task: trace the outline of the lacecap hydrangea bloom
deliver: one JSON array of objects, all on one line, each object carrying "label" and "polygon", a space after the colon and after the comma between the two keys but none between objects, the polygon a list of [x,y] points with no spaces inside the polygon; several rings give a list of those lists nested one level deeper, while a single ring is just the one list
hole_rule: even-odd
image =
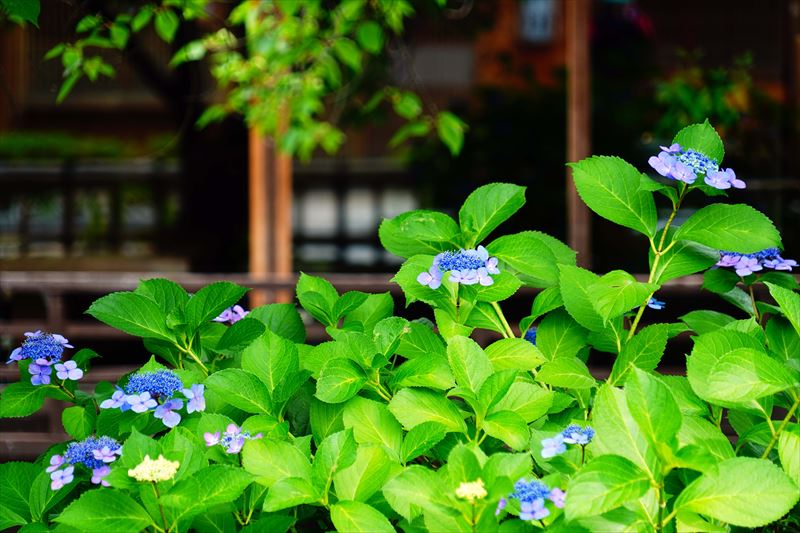
[{"label": "lacecap hydrangea bloom", "polygon": [[155,460],[151,459],[149,455],[145,455],[143,461],[134,468],[128,470],[128,475],[138,481],[151,482],[158,482],[170,480],[175,476],[180,466],[179,461],[170,461],[166,459],[161,455]]},{"label": "lacecap hydrangea bloom", "polygon": [[20,347],[15,348],[11,353],[7,363],[29,359],[40,365],[50,365],[60,361],[65,348],[74,348],[65,337],[55,334],[47,333],[37,330],[36,332],[24,332],[25,339]]},{"label": "lacecap hydrangea bloom", "polygon": [[[562,490],[557,488],[551,489],[541,481],[536,479],[528,481],[529,480],[521,479],[514,484],[514,491],[508,498],[518,500],[520,504],[520,511],[519,518],[522,520],[540,520],[550,515],[550,511],[546,506],[546,500],[550,501],[558,508],[563,508],[566,494]],[[498,504],[495,514],[498,515],[501,510],[505,508],[508,502],[504,497]]]},{"label": "lacecap hydrangea bloom", "polygon": [[571,424],[561,432],[550,438],[541,440],[542,448],[541,454],[543,458],[550,458],[565,452],[566,450],[566,444],[576,444],[584,446],[590,443],[595,434],[595,432],[592,427],[588,426],[584,428],[576,424]]},{"label": "lacecap hydrangea bloom", "polygon": [[213,321],[223,323],[227,323],[231,325],[246,317],[249,313],[249,311],[245,311],[240,305],[235,305],[224,310],[220,315],[216,317]]},{"label": "lacecap hydrangea bloom", "polygon": [[659,155],[651,157],[647,163],[662,176],[692,185],[699,177],[703,177],[703,181],[709,186],[717,189],[724,190],[732,188],[742,189],[747,186],[742,180],[737,178],[733,170],[720,168],[716,161],[697,151],[690,149],[684,149],[677,142],[668,147],[662,146]]},{"label": "lacecap hydrangea bloom", "polygon": [[[122,446],[114,439],[107,436],[96,437],[90,436],[82,441],[70,443],[63,455],[53,455],[45,472],[50,473],[52,490],[57,490],[73,480],[74,465],[82,465],[92,471],[91,483],[108,486],[108,482],[104,479],[110,472],[108,465],[116,460],[122,454]],[[70,465],[61,470],[60,468],[65,465]]]},{"label": "lacecap hydrangea bloom", "polygon": [[417,278],[418,282],[435,290],[441,286],[443,274],[450,272],[449,281],[466,285],[479,284],[483,286],[490,286],[495,282],[491,276],[501,273],[497,267],[498,261],[497,257],[490,257],[487,250],[482,246],[478,246],[477,249],[472,249],[444,252],[436,255],[428,271],[420,273]]},{"label": "lacecap hydrangea bloom", "polygon": [[229,454],[236,454],[240,452],[246,440],[260,439],[264,435],[261,433],[251,436],[249,432],[243,431],[235,424],[229,424],[222,435],[219,431],[212,433],[207,431],[204,435],[204,439],[207,447],[219,445]]},{"label": "lacecap hydrangea bloom", "polygon": [[149,393],[152,398],[162,401],[171,398],[173,394],[183,388],[183,384],[177,374],[169,370],[162,369],[150,372],[139,372],[131,375],[127,383],[124,388],[127,394],[140,394],[145,392]]},{"label": "lacecap hydrangea bloom", "polygon": [[715,265],[721,267],[733,268],[737,275],[744,277],[767,268],[779,271],[790,271],[798,265],[797,261],[790,259],[785,259],[780,255],[781,251],[776,248],[771,248],[750,254],[743,254],[726,251],[720,251],[720,259]]},{"label": "lacecap hydrangea bloom", "polygon": [[477,480],[470,482],[461,482],[455,491],[456,496],[461,499],[465,499],[471,502],[477,499],[484,499],[488,494],[486,490],[482,479],[478,478]]}]

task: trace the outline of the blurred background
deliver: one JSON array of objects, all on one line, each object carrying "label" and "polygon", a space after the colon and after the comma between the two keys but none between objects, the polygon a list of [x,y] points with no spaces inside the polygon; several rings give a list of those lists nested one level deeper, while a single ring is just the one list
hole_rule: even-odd
[{"label": "blurred background", "polygon": [[[645,273],[647,243],[633,232],[587,214],[571,195],[565,162],[591,153],[619,155],[646,172],[648,159],[683,126],[708,118],[726,140],[726,161],[748,185],[731,196],[766,212],[784,234],[785,257],[800,258],[800,151],[798,117],[800,62],[800,0],[673,0],[418,0],[402,34],[387,38],[384,52],[371,58],[343,96],[329,99],[326,111],[347,136],[335,156],[317,150],[301,162],[276,153],[235,114],[201,129],[194,126],[201,109],[219,100],[219,89],[204,60],[170,68],[174,52],[226,17],[235,2],[212,2],[212,18],[183,21],[169,45],[148,26],[118,50],[102,50],[102,56],[117,75],[78,81],[61,104],[56,101],[63,79],[63,62],[43,58],[56,45],[76,39],[76,24],[104,3],[78,0],[42,0],[38,26],[0,19],[0,355],[19,345],[23,331],[46,329],[64,334],[78,347],[91,347],[103,355],[100,373],[145,360],[142,346],[81,315],[93,299],[106,292],[131,289],[141,277],[167,276],[191,289],[223,277],[264,289],[249,304],[291,298],[292,272],[307,271],[331,277],[339,289],[396,290],[388,281],[401,262],[381,248],[376,231],[381,220],[415,208],[441,209],[454,215],[467,194],[483,183],[502,181],[528,186],[527,204],[501,231],[542,230],[577,248],[580,262],[600,273],[619,268]],[[417,93],[426,109],[452,112],[467,124],[461,151],[455,156],[436,137],[389,144],[403,122],[386,109],[368,104],[376,89],[388,85]],[[707,292],[698,299],[698,279],[667,287],[658,295],[669,304],[658,321],[671,321],[697,306],[734,312]],[[62,431],[58,419],[44,417],[0,453],[15,454],[39,431]],[[518,319],[526,314],[533,291],[522,292],[505,314]],[[397,299],[396,312],[417,317],[421,311]],[[689,205],[678,215],[684,217],[703,205]],[[0,379],[17,379],[4,369]],[[116,10],[126,2],[107,2]]]}]

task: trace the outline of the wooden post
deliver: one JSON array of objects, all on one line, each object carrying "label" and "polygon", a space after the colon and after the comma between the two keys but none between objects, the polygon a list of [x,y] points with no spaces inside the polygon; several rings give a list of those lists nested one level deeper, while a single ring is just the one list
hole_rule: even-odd
[{"label": "wooden post", "polygon": [[[254,278],[265,278],[269,271],[268,257],[270,257],[269,221],[268,197],[267,188],[271,167],[269,155],[271,150],[265,138],[252,128],[249,130],[248,147],[248,172],[249,176],[248,195],[249,214],[248,218],[249,232],[249,273]],[[267,303],[268,299],[266,292],[262,290],[254,290],[250,295],[250,307],[256,307]]]},{"label": "wooden post", "polygon": [[[590,95],[590,65],[589,32],[591,16],[591,0],[564,0],[565,8],[565,17],[566,59],[568,79],[567,98],[567,126],[568,144],[567,159],[572,163],[590,155],[591,126],[590,121],[591,100]],[[591,213],[578,195],[571,177],[571,170],[568,170],[567,201],[567,222],[568,244],[578,252],[578,264],[589,269],[592,263],[591,240]]]}]

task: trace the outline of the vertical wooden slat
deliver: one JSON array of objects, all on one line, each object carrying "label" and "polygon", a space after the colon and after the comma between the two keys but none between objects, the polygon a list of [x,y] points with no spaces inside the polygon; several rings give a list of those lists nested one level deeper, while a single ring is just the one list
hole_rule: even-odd
[{"label": "vertical wooden slat", "polygon": [[[273,146],[275,166],[275,178],[273,202],[273,209],[274,217],[272,229],[273,233],[273,272],[282,277],[289,277],[293,271],[293,231],[292,224],[293,178],[292,157]],[[290,302],[294,299],[292,291],[280,290],[275,292],[275,302]],[[280,129],[281,135],[288,126],[288,112],[284,108]]]},{"label": "vertical wooden slat", "polygon": [[[591,129],[590,120],[590,65],[589,32],[591,13],[591,0],[564,0],[565,8],[565,18],[566,58],[568,77],[567,122],[568,148],[567,153],[568,161],[573,162],[588,156],[590,152]],[[588,268],[592,265],[591,244],[591,213],[578,196],[571,175],[571,170],[567,169],[567,202],[567,228],[569,245],[578,252],[578,264]]]},{"label": "vertical wooden slat", "polygon": [[[269,216],[267,187],[270,171],[269,150],[265,138],[252,127],[249,131],[248,144],[248,215],[249,237],[249,272],[251,276],[257,279],[266,277],[269,271]],[[262,290],[254,290],[250,295],[250,306],[255,307],[267,303],[267,293]]]}]

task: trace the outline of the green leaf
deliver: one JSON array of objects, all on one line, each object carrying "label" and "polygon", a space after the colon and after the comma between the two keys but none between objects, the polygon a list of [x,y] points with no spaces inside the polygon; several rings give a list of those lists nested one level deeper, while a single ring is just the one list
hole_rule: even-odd
[{"label": "green leaf", "polygon": [[500,237],[488,245],[487,249],[490,255],[498,258],[501,263],[500,268],[509,267],[529,286],[542,288],[556,286],[559,274],[555,256],[547,245],[539,237],[535,232],[529,231]]},{"label": "green leaf", "polygon": [[464,324],[467,327],[490,330],[502,334],[506,333],[505,326],[495,310],[490,303],[484,302],[477,302],[470,312],[468,317]]},{"label": "green leaf", "polygon": [[265,512],[270,513],[284,509],[315,502],[321,497],[309,480],[293,477],[278,480],[270,489],[264,501],[263,508]]},{"label": "green leaf", "polygon": [[518,414],[528,423],[532,422],[547,414],[553,404],[554,393],[536,384],[519,381],[513,383],[506,394],[494,407],[490,412],[493,412],[505,410],[514,412]]},{"label": "green leaf", "polygon": [[493,282],[490,286],[474,285],[469,285],[462,288],[462,300],[470,302],[472,301],[483,302],[499,302],[507,299],[514,295],[522,285],[522,282],[514,275],[508,272],[501,272],[493,277]]},{"label": "green leaf", "polygon": [[447,349],[448,360],[457,384],[468,389],[477,394],[482,384],[493,372],[492,363],[487,355],[476,342],[469,338],[461,336],[453,336],[449,341]]},{"label": "green leaf", "polygon": [[271,414],[272,410],[268,388],[253,374],[242,369],[229,368],[217,372],[209,376],[205,382],[206,387],[223,398],[229,404],[248,413],[259,414]]},{"label": "green leaf", "polygon": [[595,309],[605,322],[643,304],[649,295],[656,291],[658,286],[654,284],[637,282],[633,276],[622,270],[615,270],[603,276],[597,281],[588,287],[588,294],[594,304]]},{"label": "green leaf", "polygon": [[[660,285],[670,280],[690,275],[707,269],[715,265],[719,258],[719,251],[690,241],[679,241],[661,255],[659,263],[654,271],[653,282]],[[652,269],[655,257],[651,249],[649,253],[649,263]],[[669,234],[675,234],[671,230]]]},{"label": "green leaf", "polygon": [[138,32],[142,30],[150,21],[152,17],[153,13],[153,8],[149,5],[145,5],[140,8],[132,20],[131,27],[134,32]]},{"label": "green leaf", "polygon": [[415,426],[407,432],[401,448],[401,454],[402,462],[406,463],[425,453],[438,443],[443,440],[447,432],[447,428],[441,424],[434,422],[425,422]]},{"label": "green leaf", "polygon": [[166,328],[166,314],[150,299],[142,295],[130,292],[117,292],[105,296],[95,301],[86,312],[100,321],[114,328],[135,336],[171,341],[172,337]]},{"label": "green leaf", "polygon": [[38,19],[40,12],[40,0],[0,0],[0,3],[10,16],[16,17],[29,22],[38,28]]},{"label": "green leaf", "polygon": [[301,343],[305,342],[306,336],[305,326],[294,304],[288,303],[277,303],[273,304],[269,304],[255,308],[249,313],[247,318],[255,319],[260,321],[270,330],[280,336],[297,343]]},{"label": "green leaf", "polygon": [[178,17],[171,9],[165,8],[155,12],[155,28],[156,32],[162,39],[168,43],[171,43],[174,39],[179,23]]},{"label": "green leaf", "polygon": [[12,383],[4,387],[0,396],[0,418],[16,418],[29,416],[42,408],[47,390],[41,386],[35,386],[28,382],[18,382]]},{"label": "green leaf", "polygon": [[403,118],[410,120],[419,116],[422,111],[422,102],[418,95],[411,92],[401,92],[393,102],[393,106],[396,113]]},{"label": "green leaf", "polygon": [[594,301],[588,290],[601,278],[595,274],[580,267],[567,265],[559,265],[560,274],[559,285],[562,298],[567,312],[582,326],[592,331],[601,331],[605,328],[603,319],[594,307]]},{"label": "green leaf", "polygon": [[630,228],[650,237],[655,237],[657,217],[653,194],[641,187],[641,173],[634,167],[620,158],[605,156],[593,156],[576,163],[569,164],[573,171],[573,179],[578,193],[590,209],[602,217],[620,225]]},{"label": "green leaf", "polygon": [[[251,373],[258,378],[266,386],[275,404],[288,398],[276,398],[276,391],[280,392],[281,388],[288,378],[299,371],[299,356],[295,344],[279,336],[271,331],[267,330],[243,351],[241,362],[242,369]],[[234,326],[246,320],[238,321]]]},{"label": "green leaf", "polygon": [[530,315],[520,322],[520,331],[526,331],[530,327],[532,323],[540,317],[563,306],[564,304],[561,295],[559,287],[550,287],[537,294],[532,304]]},{"label": "green leaf", "polygon": [[286,442],[266,439],[248,441],[242,451],[242,465],[244,469],[256,476],[255,482],[270,488],[281,479],[294,477],[311,480],[312,476],[312,468],[308,458],[296,447]]},{"label": "green leaf", "polygon": [[412,465],[407,467],[397,476],[389,480],[383,487],[383,494],[387,501],[395,511],[409,521],[422,514],[423,509],[436,509],[436,501],[446,490],[436,472],[420,465]]},{"label": "green leaf", "polygon": [[459,218],[461,230],[464,237],[464,247],[473,248],[491,234],[491,232],[521,208],[525,202],[525,187],[504,183],[492,183],[478,188],[469,195],[459,211]]},{"label": "green leaf", "polygon": [[199,470],[192,475],[177,482],[160,500],[164,506],[179,509],[186,516],[203,512],[213,506],[232,502],[237,499],[248,486],[252,483],[254,478],[252,474],[240,468],[227,465],[212,465]]},{"label": "green leaf", "polygon": [[724,156],[724,147],[722,141],[717,133],[707,120],[703,123],[690,125],[685,127],[677,133],[673,140],[673,143],[679,143],[683,149],[691,149],[702,153],[720,164]]},{"label": "green leaf", "polygon": [[360,72],[362,68],[362,53],[358,46],[352,40],[342,37],[340,37],[333,42],[333,51],[340,61],[356,72]]},{"label": "green leaf", "polygon": [[649,445],[630,412],[623,391],[608,385],[604,385],[598,390],[594,404],[592,426],[597,431],[592,443],[594,455],[612,454],[625,457],[649,474],[650,479],[655,479],[656,472],[660,472],[659,464],[655,452]]},{"label": "green leaf", "polygon": [[424,422],[437,422],[446,428],[448,432],[465,433],[467,428],[463,419],[456,406],[445,397],[432,391],[421,389],[404,388],[395,394],[389,404],[389,409],[407,431]]},{"label": "green leaf", "polygon": [[43,469],[34,463],[17,462],[8,462],[0,464],[0,492],[3,496],[0,500],[0,524],[4,524],[4,520],[17,521],[17,525],[21,525],[30,520],[31,516],[29,509],[29,497],[34,480]]},{"label": "green leaf", "polygon": [[575,322],[565,310],[559,310],[550,313],[542,320],[536,331],[536,346],[539,350],[549,361],[559,357],[574,357],[587,343],[587,331]]},{"label": "green leaf", "polygon": [[530,370],[537,367],[547,360],[537,347],[526,340],[517,338],[510,338],[508,339],[501,339],[488,346],[485,351],[495,371],[510,370]]},{"label": "green leaf", "polygon": [[186,317],[188,324],[196,328],[218,316],[222,311],[238,302],[249,289],[229,282],[216,282],[201,289],[191,297],[185,308]]},{"label": "green leaf", "polygon": [[396,369],[392,381],[393,388],[412,387],[426,387],[443,390],[447,390],[455,386],[454,378],[447,360],[444,356],[432,354],[428,356],[422,356],[406,362]]},{"label": "green leaf", "polygon": [[656,377],[638,368],[633,368],[628,376],[625,388],[625,394],[627,405],[631,415],[650,444],[658,450],[661,445],[669,445],[674,440],[681,425],[682,417],[679,407],[668,387]]},{"label": "green leaf", "polygon": [[788,389],[794,385],[795,381],[785,368],[762,351],[749,348],[737,348],[720,356],[710,370],[706,379],[711,390],[709,394],[713,396],[715,400],[730,403],[746,403],[756,399]]},{"label": "green leaf", "polygon": [[330,511],[331,520],[338,531],[358,533],[358,532],[369,533],[393,533],[396,531],[386,517],[374,508],[364,503],[356,501],[349,501],[343,500],[331,506]]},{"label": "green leaf", "polygon": [[584,389],[596,386],[596,381],[590,373],[585,363],[576,357],[560,357],[542,365],[535,377],[538,382],[549,384],[552,386],[575,389]]},{"label": "green leaf", "polygon": [[84,531],[108,531],[137,533],[154,523],[148,512],[129,496],[119,491],[112,491],[105,489],[97,489],[86,492],[78,499],[71,504],[59,515],[55,518],[56,522]]},{"label": "green leaf", "polygon": [[481,428],[489,435],[500,440],[512,449],[520,451],[527,449],[530,438],[530,432],[524,418],[515,412],[511,411],[496,411],[486,417]]},{"label": "green leaf", "polygon": [[516,379],[519,372],[512,369],[510,370],[505,370],[493,373],[484,383],[478,392],[477,396],[480,403],[487,411],[495,406],[499,401],[503,399]]},{"label": "green leaf", "polygon": [[719,268],[721,269],[713,269],[704,273],[702,288],[718,294],[724,294],[730,292],[740,281],[740,277],[731,270]]},{"label": "green leaf", "polygon": [[134,293],[147,297],[159,306],[166,315],[177,309],[182,309],[189,300],[189,294],[178,284],[170,280],[161,278],[153,278],[146,280],[142,280],[139,284]]},{"label": "green leaf", "polygon": [[352,360],[341,358],[329,360],[322,368],[316,389],[316,397],[327,403],[341,403],[353,397],[360,391],[367,379],[363,370]]},{"label": "green leaf", "polygon": [[755,209],[745,204],[713,204],[702,208],[689,217],[680,227],[675,234],[675,239],[693,241],[715,249],[741,253],[752,253],[768,248],[781,247],[781,240],[778,231],[767,217]]},{"label": "green leaf", "polygon": [[734,321],[733,317],[716,311],[704,310],[697,310],[686,314],[680,318],[691,330],[698,334],[702,334],[717,330]]},{"label": "green leaf", "polygon": [[407,306],[416,301],[422,301],[434,307],[446,309],[453,308],[450,295],[450,291],[459,286],[450,282],[444,276],[441,286],[435,290],[421,284],[417,280],[418,275],[431,269],[434,257],[429,255],[416,255],[405,261],[391,281],[397,283],[402,289],[405,295]]},{"label": "green leaf", "polygon": [[459,247],[460,230],[456,222],[450,217],[445,214],[434,211],[414,210],[397,216],[391,219],[384,219],[379,228],[379,235],[381,243],[386,250],[405,259],[420,254],[430,254],[435,255],[446,250]]},{"label": "green leaf", "polygon": [[90,408],[78,406],[73,406],[65,409],[62,413],[62,423],[66,432],[76,440],[82,440],[93,433],[97,414],[93,406]]},{"label": "green leaf", "polygon": [[433,331],[429,325],[416,321],[411,321],[408,325],[410,331],[403,335],[400,339],[400,343],[396,350],[396,353],[410,359],[418,356],[430,354],[435,354],[446,355],[446,349],[445,343],[439,335]]},{"label": "green leaf", "polygon": [[396,461],[400,462],[400,454],[403,437],[403,432],[401,426],[384,404],[374,401],[359,397],[354,397],[346,406],[343,413],[343,420],[346,427],[352,428],[356,441],[360,444],[373,444],[383,446],[385,451]]},{"label": "green leaf", "polygon": [[344,429],[342,415],[345,404],[329,404],[312,397],[310,402],[309,411],[309,418],[314,441],[319,446],[322,441],[330,435]]},{"label": "green leaf", "polygon": [[388,146],[391,148],[395,148],[399,146],[408,139],[412,137],[424,137],[430,132],[431,126],[427,121],[420,119],[406,124],[402,126],[397,130],[389,141]]},{"label": "green leaf", "polygon": [[345,500],[368,501],[400,467],[397,462],[392,461],[382,446],[362,445],[358,447],[355,461],[349,466],[340,470],[334,477],[335,492],[338,499]]},{"label": "green leaf", "polygon": [[238,321],[226,329],[216,346],[216,351],[230,355],[237,355],[248,348],[253,342],[264,334],[266,328],[264,324],[256,319],[249,318],[245,318]]},{"label": "green leaf", "polygon": [[442,141],[447,147],[453,156],[457,156],[460,152],[463,146],[464,138],[464,134],[467,127],[464,122],[451,112],[443,111],[438,114],[436,118],[437,133]]},{"label": "green leaf", "polygon": [[674,505],[674,509],[691,511],[736,526],[752,528],[764,526],[777,520],[789,511],[797,502],[800,497],[800,490],[778,467],[768,460],[743,457],[737,457],[722,462],[698,478],[683,490]]},{"label": "green leaf", "polygon": [[356,31],[356,37],[359,43],[364,49],[373,54],[379,53],[383,46],[384,38],[383,30],[379,24],[373,21],[365,21],[359,25]]},{"label": "green leaf", "polygon": [[778,450],[780,461],[784,471],[795,483],[800,488],[800,425],[795,424],[786,427],[784,431],[780,434],[780,438],[778,444]]},{"label": "green leaf", "polygon": [[296,288],[297,297],[302,307],[323,324],[327,326],[331,326],[335,325],[333,309],[339,297],[335,289],[328,281],[318,277],[311,276],[301,272]]},{"label": "green leaf", "polygon": [[778,304],[786,317],[792,325],[799,336],[800,334],[800,295],[786,288],[767,282],[766,284],[772,296]]},{"label": "green leaf", "polygon": [[329,489],[335,474],[351,465],[355,462],[357,454],[357,446],[352,429],[348,429],[334,433],[325,438],[317,449],[312,468],[312,478],[314,486],[319,493],[326,494]]},{"label": "green leaf", "polygon": [[343,327],[346,328],[354,324],[359,324],[364,333],[371,333],[377,323],[391,316],[394,310],[394,300],[389,292],[375,294],[369,294],[363,303],[355,309],[348,313],[343,322]]},{"label": "green leaf", "polygon": [[624,457],[616,455],[602,455],[593,459],[579,471],[577,475],[570,481],[569,491],[570,497],[566,500],[565,510],[566,518],[570,520],[602,514],[633,500],[637,500],[645,494],[650,487],[650,479],[645,471]]},{"label": "green leaf", "polygon": [[628,374],[634,367],[647,371],[653,371],[658,365],[665,351],[667,343],[669,324],[653,324],[639,331],[622,349],[614,364],[608,380],[609,385],[623,384]]},{"label": "green leaf", "polygon": [[72,483],[67,485],[56,491],[52,490],[50,474],[43,470],[41,470],[31,478],[32,483],[28,483],[21,479],[13,480],[17,483],[21,484],[21,490],[30,486],[29,497],[31,520],[33,524],[45,520],[46,513],[70,495],[73,490],[77,488],[77,483]]}]

